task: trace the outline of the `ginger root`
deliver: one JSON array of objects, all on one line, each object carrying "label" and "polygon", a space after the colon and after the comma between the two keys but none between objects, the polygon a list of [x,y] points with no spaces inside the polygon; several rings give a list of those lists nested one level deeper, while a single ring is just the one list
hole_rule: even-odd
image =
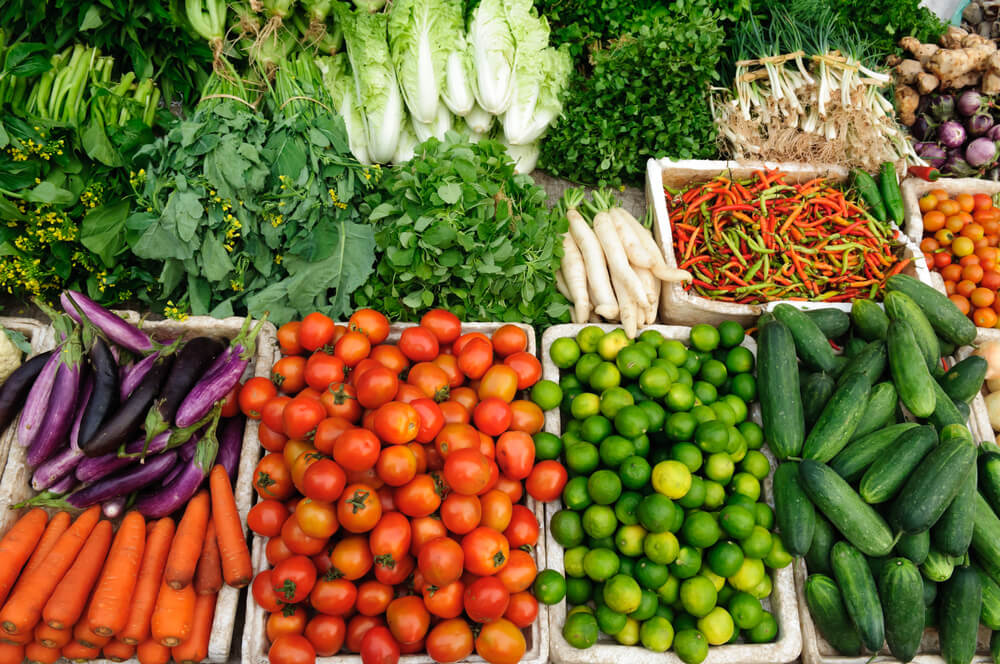
[{"label": "ginger root", "polygon": [[982,93],[988,95],[993,95],[1000,94],[1000,51],[992,55],[987,62],[987,68],[981,79],[980,88]]},{"label": "ginger root", "polygon": [[926,95],[934,91],[938,86],[940,82],[938,78],[932,74],[922,72],[918,74],[916,82],[918,92],[922,95]]},{"label": "ginger root", "polygon": [[956,89],[975,84],[980,74],[985,70],[987,61],[996,51],[996,46],[980,44],[969,48],[949,49],[940,49],[929,59],[926,69],[939,78],[942,88]]},{"label": "ginger root", "polygon": [[901,47],[912,54],[915,59],[919,61],[922,67],[926,67],[929,60],[940,48],[933,44],[923,44],[918,40],[910,35],[901,39],[899,43]]},{"label": "ginger root", "polygon": [[906,85],[897,85],[895,89],[895,94],[897,107],[902,123],[907,126],[913,125],[916,119],[916,112],[920,98],[919,94],[911,87]]},{"label": "ginger root", "polygon": [[946,31],[939,40],[939,45],[946,49],[951,49],[953,50],[962,48],[962,40],[970,34],[966,31],[956,26],[948,26]]},{"label": "ginger root", "polygon": [[907,59],[900,62],[895,68],[896,77],[898,82],[905,85],[910,85],[917,81],[917,77],[924,72],[922,65],[919,61],[911,59]]}]

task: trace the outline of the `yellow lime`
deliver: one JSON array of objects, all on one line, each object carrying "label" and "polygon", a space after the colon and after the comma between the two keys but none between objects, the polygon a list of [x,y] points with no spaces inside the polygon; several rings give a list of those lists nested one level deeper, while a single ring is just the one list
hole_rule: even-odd
[{"label": "yellow lime", "polygon": [[692,484],[691,472],[683,462],[673,460],[659,462],[654,468],[652,474],[652,483],[654,490],[672,499],[678,499],[686,495]]}]

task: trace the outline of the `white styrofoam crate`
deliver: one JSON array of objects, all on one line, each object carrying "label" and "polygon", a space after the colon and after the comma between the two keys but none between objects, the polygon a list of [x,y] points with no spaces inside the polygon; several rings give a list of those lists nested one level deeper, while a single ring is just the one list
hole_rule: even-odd
[{"label": "white styrofoam crate", "polygon": [[[142,323],[141,328],[157,340],[211,336],[233,339],[238,335],[244,322],[242,318],[215,319],[208,317],[190,317],[184,321],[168,320]],[[240,590],[224,585],[217,597],[207,661],[213,664],[222,664],[229,661],[233,642]],[[245,524],[254,493],[252,487],[254,469],[260,457],[260,449],[257,433],[258,421],[248,419],[244,433],[236,482],[233,489],[241,519]],[[32,471],[26,464],[26,448],[12,444],[7,463],[0,481],[0,505],[5,506],[16,504],[35,495],[30,483]],[[256,350],[244,377],[269,375],[277,349],[276,329],[271,323],[265,323],[256,339]],[[0,513],[0,535],[7,532],[25,510],[3,509]],[[50,325],[43,336],[46,343],[53,347],[55,336]],[[139,315],[134,312],[116,312],[132,322],[139,321]],[[132,658],[127,664],[138,664],[138,659]]]},{"label": "white styrofoam crate", "polygon": [[[54,341],[48,333],[48,327],[38,321],[28,318],[0,317],[0,327],[16,331],[24,335],[31,345],[31,353],[23,357],[24,362],[31,357],[54,347]],[[16,432],[17,423],[19,419],[19,414],[5,431],[0,431],[0,473],[3,467]]]},{"label": "white styrofoam crate", "polygon": [[[257,605],[251,593],[247,593],[246,618],[243,630],[241,661],[245,664],[268,664],[268,642],[266,634],[267,612]],[[538,618],[527,628],[521,631],[525,634],[527,649],[520,662],[524,664],[545,664],[549,658],[549,625],[543,610],[544,606],[540,605]],[[534,329],[529,325],[517,323],[502,323],[462,322],[462,333],[479,332],[488,336],[506,324],[516,325],[526,333],[528,340],[527,352],[537,356],[537,346]],[[540,525],[540,537],[532,555],[539,570],[545,567],[544,513],[542,504],[524,493],[524,505],[532,511]],[[254,535],[251,547],[254,575],[268,568],[265,550],[267,538]],[[317,657],[317,664],[362,664],[360,655],[342,653],[331,657]],[[401,655],[400,664],[435,664],[428,654]],[[418,325],[415,323],[398,323],[391,325],[388,342],[398,342],[402,330]],[[474,653],[462,662],[481,663],[486,661]]]},{"label": "white styrofoam crate", "polygon": [[[662,250],[669,267],[678,267],[672,240],[672,228],[666,204],[665,186],[674,189],[705,182],[725,172],[733,179],[749,178],[757,171],[768,169],[781,169],[789,183],[804,182],[821,176],[836,182],[846,181],[850,173],[841,166],[793,163],[692,160],[648,159],[647,166],[646,197],[654,212],[654,235]],[[692,292],[686,291],[681,283],[664,282],[660,303],[660,319],[666,322],[687,325],[706,323],[716,325],[725,320],[734,320],[749,327],[764,309],[760,304],[739,304],[703,298]],[[905,242],[903,257],[913,260],[902,272],[926,281],[928,271],[918,246]]]},{"label": "white styrofoam crate", "polygon": [[[802,645],[795,585],[791,565],[771,572],[773,587],[768,606],[778,624],[778,636],[776,642],[764,644],[735,644],[710,647],[706,664],[778,664],[792,661],[799,657]],[[636,664],[683,664],[675,652],[657,653],[638,646],[623,646],[605,638],[589,649],[578,649],[570,645],[562,635],[562,627],[566,617],[565,601],[546,607],[549,621],[550,649],[554,661],[566,664],[602,664],[608,662]],[[560,371],[551,360],[549,350],[555,339],[574,336],[588,324],[565,324],[547,328],[542,339],[543,379],[559,382]],[[546,520],[543,529],[546,540],[547,567],[564,574],[563,547],[554,540]],[[665,338],[688,342],[690,327],[667,325],[653,325],[643,328],[660,332]],[[545,412],[545,431],[562,436],[561,417],[559,407]],[[762,494],[773,507],[771,492],[772,477],[770,473],[762,484]],[[562,505],[561,501],[546,504],[546,519],[550,518]],[[756,358],[756,342],[747,336],[741,344],[751,350]],[[599,328],[607,332],[621,327],[613,324],[596,324]],[[767,456],[772,468],[777,464],[766,447],[760,450]],[[751,409],[751,416],[759,423],[759,410],[755,404]]]}]

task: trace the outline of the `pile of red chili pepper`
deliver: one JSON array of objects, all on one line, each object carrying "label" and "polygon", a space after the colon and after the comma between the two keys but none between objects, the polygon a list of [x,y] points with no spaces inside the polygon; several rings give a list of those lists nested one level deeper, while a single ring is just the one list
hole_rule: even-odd
[{"label": "pile of red chili pepper", "polygon": [[869,215],[859,195],[837,189],[830,181],[820,178],[801,183],[786,183],[784,172],[759,170],[747,181],[733,181],[721,175],[710,181],[676,193],[666,190],[677,266],[691,272],[695,279],[684,287],[706,298],[739,303],[756,303],[780,299],[824,301],[849,301],[856,298],[876,298],[887,278],[901,271],[911,260],[901,258],[903,244],[895,239],[896,231]]}]

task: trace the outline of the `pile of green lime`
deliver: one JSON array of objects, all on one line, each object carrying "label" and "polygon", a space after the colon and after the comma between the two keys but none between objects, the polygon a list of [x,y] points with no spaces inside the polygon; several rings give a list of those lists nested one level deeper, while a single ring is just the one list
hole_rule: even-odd
[{"label": "pile of green lime", "polygon": [[602,631],[624,645],[638,644],[660,653],[672,647],[684,662],[702,662],[711,647],[741,640],[758,644],[776,639],[777,621],[760,604],[773,590],[768,568],[784,567],[793,560],[773,533],[774,513],[761,498],[761,485],[771,468],[761,450],[762,429],[747,417],[757,392],[753,353],[742,345],[745,330],[733,321],[717,326],[699,325],[692,327],[688,345],[646,329],[633,343],[620,328],[606,333],[594,325],[552,343],[551,360],[563,371],[558,384],[543,381],[533,396],[543,409],[562,407],[565,427],[562,437],[540,432],[535,443],[550,456],[561,454],[571,477],[562,494],[563,507],[549,523],[554,539],[564,547],[565,582],[550,570],[539,577],[540,600],[561,601],[563,589],[570,608],[562,634],[576,648],[591,647]]}]

